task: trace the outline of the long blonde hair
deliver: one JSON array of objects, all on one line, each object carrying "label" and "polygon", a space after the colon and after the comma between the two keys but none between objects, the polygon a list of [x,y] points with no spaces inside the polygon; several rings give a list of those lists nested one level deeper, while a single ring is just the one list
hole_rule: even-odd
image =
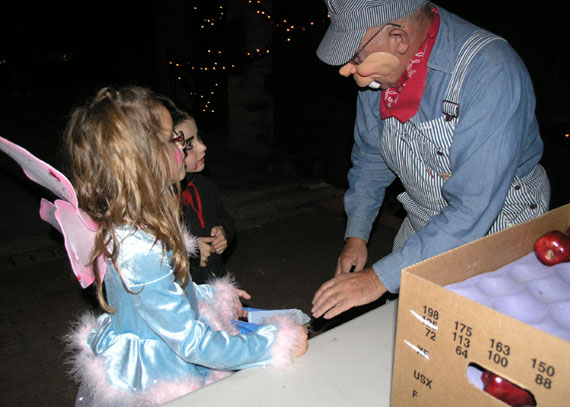
[{"label": "long blonde hair", "polygon": [[104,298],[102,286],[103,282],[95,260],[101,254],[115,262],[118,255],[118,243],[114,231],[117,226],[128,224],[152,234],[162,245],[163,251],[172,250],[173,254],[171,263],[177,281],[184,287],[189,280],[188,261],[180,225],[179,185],[172,185],[172,151],[166,147],[164,138],[160,135],[161,129],[160,112],[164,108],[155,94],[146,88],[130,86],[121,89],[103,88],[87,103],[73,112],[65,133],[65,140],[71,179],[77,193],[80,208],[87,212],[99,226],[91,259],[95,268],[97,297],[103,309],[114,312]]}]

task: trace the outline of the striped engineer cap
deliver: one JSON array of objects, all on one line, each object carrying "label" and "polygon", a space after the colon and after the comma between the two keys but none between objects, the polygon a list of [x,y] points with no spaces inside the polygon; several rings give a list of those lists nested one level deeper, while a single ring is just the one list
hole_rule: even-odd
[{"label": "striped engineer cap", "polygon": [[331,22],[316,52],[318,57],[324,62],[331,65],[343,65],[352,57],[357,50],[367,29],[378,26],[397,20],[414,13],[428,1],[426,0],[325,0],[330,17]]}]

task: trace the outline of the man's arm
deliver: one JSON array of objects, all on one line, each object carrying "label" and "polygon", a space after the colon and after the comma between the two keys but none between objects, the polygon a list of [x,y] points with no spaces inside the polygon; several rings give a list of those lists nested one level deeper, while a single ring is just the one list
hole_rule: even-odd
[{"label": "man's arm", "polygon": [[344,197],[345,210],[348,217],[345,238],[352,237],[359,237],[367,242],[374,221],[382,204],[386,188],[395,180],[395,174],[389,169],[384,161],[380,152],[380,139],[382,128],[382,124],[379,117],[379,102],[381,93],[378,91],[367,90],[359,92],[357,103],[357,110],[354,131],[354,143],[351,155],[352,167],[348,173],[349,188]]},{"label": "man's arm", "polygon": [[384,198],[386,187],[393,182],[395,176],[385,163],[380,152],[380,141],[381,123],[379,119],[379,102],[380,92],[367,90],[359,92],[357,103],[357,113],[354,130],[354,143],[351,157],[353,165],[348,174],[349,188],[345,195],[344,203],[347,216],[347,223],[345,235],[346,243],[337,263],[336,276],[340,273],[347,273],[354,267],[354,271],[361,271],[367,262],[367,250],[366,245],[372,227]]}]

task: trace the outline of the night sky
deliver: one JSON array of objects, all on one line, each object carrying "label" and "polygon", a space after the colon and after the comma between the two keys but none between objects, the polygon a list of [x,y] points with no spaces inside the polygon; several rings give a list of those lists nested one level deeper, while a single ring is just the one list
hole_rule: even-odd
[{"label": "night sky", "polygon": [[[70,2],[66,0],[32,5],[25,2],[12,2],[3,13],[4,18],[0,28],[1,39],[0,56],[9,61],[0,67],[2,76],[1,89],[5,91],[11,79],[7,65],[16,60],[22,70],[31,70],[35,87],[70,86],[74,84],[137,81],[156,85],[157,65],[163,61],[157,61],[156,48],[167,30],[178,31],[179,36],[194,36],[188,41],[192,52],[199,49],[201,44],[226,44],[242,34],[238,32],[227,33],[229,24],[219,24],[220,29],[210,30],[204,34],[185,26],[196,25],[200,18],[214,16],[212,9],[227,2],[214,0],[124,1]],[[570,117],[570,106],[564,99],[568,89],[568,80],[561,77],[568,58],[565,51],[568,38],[562,19],[564,13],[522,6],[517,2],[443,0],[436,3],[483,27],[505,37],[522,56],[534,81],[539,101],[538,112],[540,116]],[[308,18],[321,18],[327,13],[323,0],[291,0],[280,2],[274,0],[275,6],[267,8],[275,10],[275,17],[287,18],[291,21],[302,21]],[[326,25],[320,23],[322,27],[313,28],[293,49],[299,59],[310,62],[309,69],[320,69],[313,51]],[[247,0],[228,0],[244,8],[252,8]],[[245,25],[233,24],[231,29],[248,30]],[[538,21],[548,21],[548,34]],[[260,40],[260,45],[278,48],[280,44],[264,44]],[[194,5],[199,6],[199,12],[191,12]],[[64,53],[71,59],[63,64]]]}]

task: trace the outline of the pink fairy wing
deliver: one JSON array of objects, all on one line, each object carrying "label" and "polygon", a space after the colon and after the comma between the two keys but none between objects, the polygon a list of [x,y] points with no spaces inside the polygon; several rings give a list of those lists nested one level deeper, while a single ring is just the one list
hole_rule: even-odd
[{"label": "pink fairy wing", "polygon": [[[97,225],[87,214],[78,207],[78,200],[71,182],[59,171],[47,163],[39,159],[23,148],[0,136],[0,148],[20,165],[28,178],[51,191],[64,200],[58,200],[53,204],[45,199],[41,199],[40,212],[40,217],[57,229],[63,234],[66,248],[72,267],[73,271],[83,288],[92,284],[95,279],[93,268],[90,264],[90,258],[94,244]],[[97,260],[102,279],[105,273],[106,267],[101,255]]]},{"label": "pink fairy wing", "polygon": [[51,225],[55,228],[61,233],[63,233],[59,224],[55,216],[56,206],[44,198],[42,198],[40,205],[40,215],[41,219],[45,221]]},{"label": "pink fairy wing", "polygon": [[[80,210],[76,210],[70,203],[60,200],[55,200],[55,216],[63,234],[66,248],[72,267],[74,273],[83,288],[92,284],[95,279],[93,267],[90,263],[90,259],[94,244],[96,231],[89,229],[79,214]],[[97,260],[102,280],[106,271],[106,266],[101,255]],[[83,213],[84,217],[88,215]]]},{"label": "pink fairy wing", "polygon": [[78,207],[77,197],[70,181],[60,172],[50,165],[39,159],[23,148],[0,136],[0,149],[16,161],[22,168],[24,172],[31,180],[48,189],[61,198],[69,202],[76,208]]}]

